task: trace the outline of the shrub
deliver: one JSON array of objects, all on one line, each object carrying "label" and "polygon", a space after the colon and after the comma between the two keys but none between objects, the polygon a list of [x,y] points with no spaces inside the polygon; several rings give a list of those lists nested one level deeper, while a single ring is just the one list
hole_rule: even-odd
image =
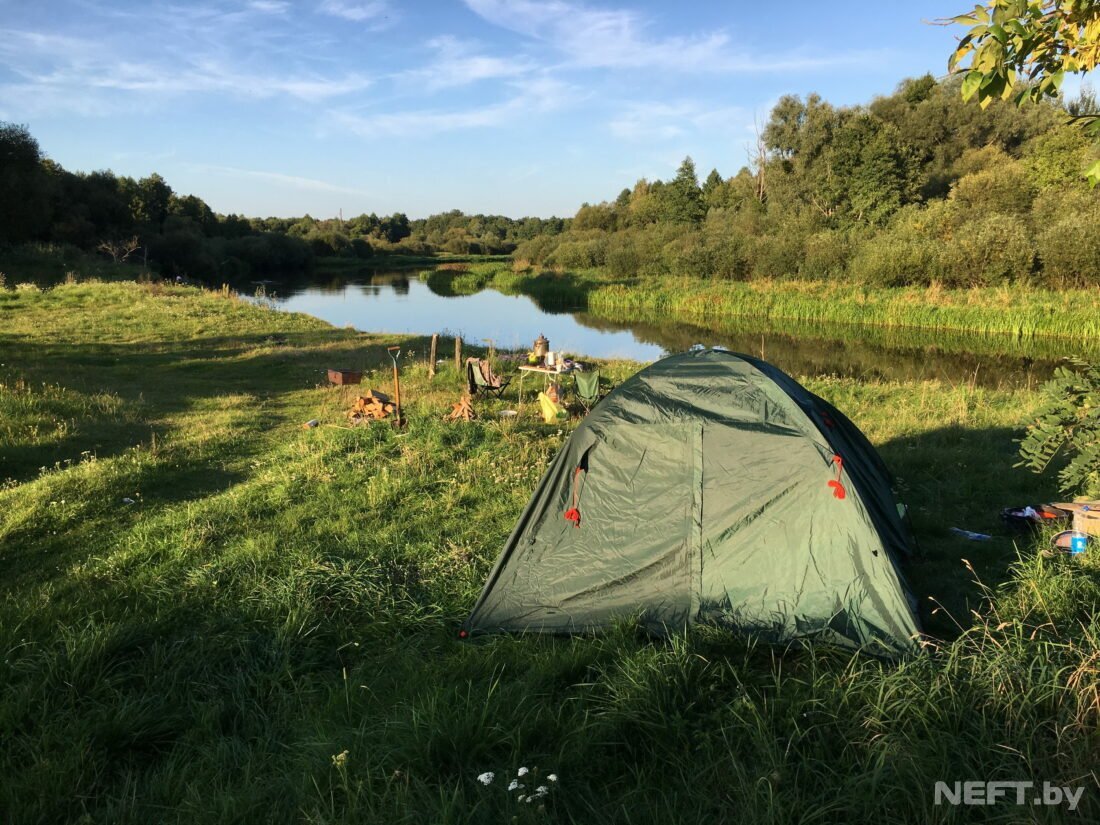
[{"label": "shrub", "polygon": [[1033,227],[1038,233],[1066,217],[1084,213],[1100,211],[1100,186],[1096,189],[1067,185],[1043,190],[1038,194],[1033,203],[1030,218]]},{"label": "shrub", "polygon": [[1082,129],[1071,125],[1064,125],[1031,139],[1025,147],[1022,160],[1030,181],[1040,191],[1053,187],[1076,184],[1084,189],[1085,183],[1084,170],[1089,163],[1090,147]]},{"label": "shrub", "polygon": [[353,238],[350,242],[350,247],[349,251],[351,256],[362,259],[370,258],[373,254],[373,250],[369,242],[361,238]]},{"label": "shrub", "polygon": [[750,275],[751,237],[759,227],[759,212],[754,209],[739,210],[716,208],[710,210],[703,228],[703,236],[710,251],[710,276],[730,280],[745,280]]},{"label": "shrub", "polygon": [[702,234],[696,231],[692,231],[670,241],[663,247],[661,256],[669,273],[679,276],[686,276],[705,277],[710,275],[712,271],[709,252],[703,240]]},{"label": "shrub", "polygon": [[954,286],[986,286],[1029,278],[1033,270],[1035,258],[1035,246],[1022,219],[1013,216],[993,214],[971,220],[961,225],[953,241],[943,246],[943,263],[945,271],[944,283]]},{"label": "shrub", "polygon": [[307,238],[310,248],[314,254],[320,257],[325,257],[341,255],[349,251],[350,242],[347,236],[342,233],[334,231],[319,231],[311,233]]},{"label": "shrub", "polygon": [[552,267],[564,269],[588,269],[602,266],[605,262],[608,243],[605,237],[588,240],[564,240],[546,258],[546,264]]},{"label": "shrub", "polygon": [[952,241],[956,234],[958,225],[965,218],[957,202],[950,200],[936,200],[924,205],[908,205],[897,212],[890,225],[893,230],[942,241]]},{"label": "shrub", "polygon": [[952,189],[951,196],[963,209],[983,214],[995,213],[1022,214],[1028,211],[1035,196],[1035,192],[1024,167],[1016,161],[1008,161],[997,166],[981,170],[964,176],[958,180]]},{"label": "shrub", "polygon": [[193,228],[179,228],[151,238],[148,242],[150,258],[157,264],[160,271],[167,276],[183,276],[208,277],[216,274],[217,264],[204,243],[203,237]]},{"label": "shrub", "polygon": [[982,147],[965,149],[952,166],[951,171],[956,179],[979,172],[984,171],[1012,163],[1013,159],[1000,147],[992,144],[988,144]]},{"label": "shrub", "polygon": [[718,278],[730,280],[746,280],[749,276],[749,264],[746,247],[746,240],[742,235],[731,234],[708,241],[708,246],[710,250],[711,276]]},{"label": "shrub", "polygon": [[842,277],[853,251],[852,240],[847,233],[834,230],[826,230],[811,234],[805,240],[803,257],[799,267],[799,276],[808,279],[832,279]]},{"label": "shrub", "polygon": [[562,236],[556,235],[540,235],[531,239],[521,242],[516,248],[513,254],[514,259],[518,262],[524,262],[536,265],[542,265],[546,263],[547,258],[560,241]]},{"label": "shrub", "polygon": [[1038,234],[1037,245],[1044,280],[1049,284],[1059,286],[1091,286],[1100,285],[1100,209],[1093,209],[1077,214],[1067,215],[1049,225]]},{"label": "shrub", "polygon": [[774,279],[794,277],[798,274],[803,255],[804,243],[803,236],[795,232],[764,235],[756,238],[751,251],[752,277]]},{"label": "shrub", "polygon": [[279,233],[269,232],[231,239],[225,242],[225,257],[233,257],[247,265],[252,273],[262,273],[276,271],[298,271],[309,268],[313,258],[312,251],[307,243],[297,238]]},{"label": "shrub", "polygon": [[639,272],[641,261],[636,244],[632,238],[621,233],[617,233],[609,241],[606,257],[606,266],[610,274],[616,277],[633,277]]},{"label": "shrub", "polygon": [[942,252],[943,244],[934,239],[914,233],[889,231],[869,239],[860,245],[849,264],[849,274],[858,281],[873,285],[886,286],[927,285],[935,281],[943,281]]}]

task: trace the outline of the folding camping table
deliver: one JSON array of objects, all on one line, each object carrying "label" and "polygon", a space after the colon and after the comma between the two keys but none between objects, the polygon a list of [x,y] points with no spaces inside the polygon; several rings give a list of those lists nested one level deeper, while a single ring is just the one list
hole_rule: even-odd
[{"label": "folding camping table", "polygon": [[517,400],[517,405],[522,405],[524,380],[528,373],[532,373],[545,375],[547,380],[547,385],[555,377],[564,374],[564,370],[560,367],[548,367],[540,366],[522,365],[518,367],[520,374],[520,379]]}]

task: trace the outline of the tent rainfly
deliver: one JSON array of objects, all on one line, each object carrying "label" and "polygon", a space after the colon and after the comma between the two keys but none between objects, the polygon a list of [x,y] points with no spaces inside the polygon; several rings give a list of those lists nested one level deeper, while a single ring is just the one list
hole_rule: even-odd
[{"label": "tent rainfly", "polygon": [[911,550],[910,536],[898,513],[887,469],[869,441],[844,415],[775,367],[760,360],[722,350],[695,350],[661,359],[615,388],[580,424],[546,472],[512,532],[461,635],[495,632],[581,633],[605,630],[620,619],[633,617],[659,636],[697,622],[719,625],[775,643],[814,639],[891,657],[916,650],[920,630],[913,603],[898,564]]}]

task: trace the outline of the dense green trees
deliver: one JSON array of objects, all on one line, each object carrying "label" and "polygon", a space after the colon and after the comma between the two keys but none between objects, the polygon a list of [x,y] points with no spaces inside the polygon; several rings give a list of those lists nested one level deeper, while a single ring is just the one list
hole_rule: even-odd
[{"label": "dense green trees", "polygon": [[119,249],[128,249],[130,238],[138,238],[139,249],[130,252],[130,258],[142,257],[166,275],[213,279],[294,271],[308,268],[315,257],[341,257],[362,260],[379,255],[508,254],[523,240],[559,234],[567,226],[564,220],[463,214],[457,210],[415,221],[399,211],[383,218],[371,212],[350,219],[280,218],[251,218],[216,214],[199,196],[176,194],[161,175],[154,173],[138,180],[105,171],[73,174],[45,157],[25,126],[0,122],[0,246],[36,242],[69,245],[115,257]]},{"label": "dense green trees", "polygon": [[642,180],[610,202],[583,206],[563,235],[522,242],[514,255],[521,261],[558,268],[602,267],[616,276],[690,275],[715,278],[848,278],[879,285],[931,284],[974,286],[1026,280],[1062,286],[1100,283],[1100,192],[1089,190],[1083,174],[1097,152],[1067,120],[1066,110],[1090,102],[1046,103],[1022,109],[998,100],[983,109],[963,103],[957,78],[943,83],[926,76],[904,81],[894,93],[858,107],[837,108],[817,96],[780,98],[761,134],[762,149],[755,165],[727,179],[713,171],[700,188],[689,157],[669,182]]},{"label": "dense green trees", "polygon": [[43,164],[39,145],[24,126],[0,122],[0,241],[23,241],[34,237],[40,233],[48,220],[46,197],[50,181]]},{"label": "dense green trees", "polygon": [[1083,176],[1100,152],[1068,118],[1097,107],[1089,93],[1074,101],[1043,100],[1022,109],[996,97],[983,108],[963,102],[961,77],[939,83],[929,75],[902,82],[895,92],[862,106],[836,107],[816,95],[780,98],[761,134],[752,165],[727,178],[712,169],[701,184],[694,162],[687,157],[668,181],[641,179],[605,203],[583,204],[572,219],[513,218],[451,211],[412,221],[403,213],[336,218],[250,218],[217,214],[197,196],[178,194],[156,173],[138,180],[107,172],[71,173],[45,158],[25,127],[0,123],[0,245],[36,241],[72,244],[88,250],[136,236],[149,260],[165,273],[207,278],[305,268],[314,258],[383,259],[393,255],[513,254],[518,261],[561,269],[602,268],[618,277],[695,276],[713,278],[844,278],[885,285],[941,283],[962,286],[1024,281],[1061,285],[1100,284],[1100,189],[1090,191]]},{"label": "dense green trees", "polygon": [[116,259],[141,257],[167,275],[184,275],[208,279],[306,268],[313,258],[308,244],[262,226],[254,227],[246,220],[235,215],[219,216],[196,195],[177,195],[162,177],[155,173],[138,180],[104,171],[73,174],[42,155],[37,143],[24,126],[0,123],[0,245],[42,242],[74,246],[89,251],[96,251]]}]

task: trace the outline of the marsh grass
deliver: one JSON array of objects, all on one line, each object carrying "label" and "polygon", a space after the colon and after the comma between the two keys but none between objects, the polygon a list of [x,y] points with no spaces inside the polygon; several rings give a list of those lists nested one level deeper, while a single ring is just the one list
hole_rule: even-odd
[{"label": "marsh grass", "polygon": [[505,292],[520,292],[564,307],[584,309],[597,316],[622,320],[680,321],[720,328],[732,319],[814,326],[827,325],[922,330],[1011,339],[1053,337],[1086,342],[1100,338],[1100,289],[1051,290],[1025,285],[956,289],[945,288],[937,284],[926,287],[879,287],[842,282],[785,280],[711,281],[694,278],[614,278],[594,272],[556,272],[509,268],[500,264],[482,263],[454,276],[463,291],[470,292],[490,285]]},{"label": "marsh grass", "polygon": [[[571,429],[494,417],[516,399],[476,403],[482,419],[470,425],[440,420],[461,389],[453,367],[428,380],[425,339],[404,338],[403,397],[410,425],[347,428],[343,414],[355,392],[323,385],[323,369],[334,364],[364,368],[366,385],[389,389],[387,340],[194,288],[80,282],[51,289],[0,293],[0,475],[7,479],[0,490],[0,820],[15,822],[269,821],[415,823],[542,821],[590,823],[1065,821],[1065,810],[933,807],[935,780],[1030,779],[1085,786],[1082,820],[1097,813],[1099,570],[1095,553],[1080,561],[1038,556],[1031,541],[972,544],[948,536],[949,525],[996,533],[999,507],[1051,495],[1045,481],[1015,468],[1013,437],[1036,403],[1034,392],[954,384],[801,376],[865,429],[899,477],[924,555],[908,572],[938,642],[923,656],[895,665],[827,650],[775,650],[704,628],[662,644],[645,638],[629,622],[603,638],[457,640],[456,633],[531,489]],[[555,771],[561,780],[542,811],[518,811],[509,795],[488,793],[475,777],[519,765]],[[602,365],[619,382],[637,365]]]}]

